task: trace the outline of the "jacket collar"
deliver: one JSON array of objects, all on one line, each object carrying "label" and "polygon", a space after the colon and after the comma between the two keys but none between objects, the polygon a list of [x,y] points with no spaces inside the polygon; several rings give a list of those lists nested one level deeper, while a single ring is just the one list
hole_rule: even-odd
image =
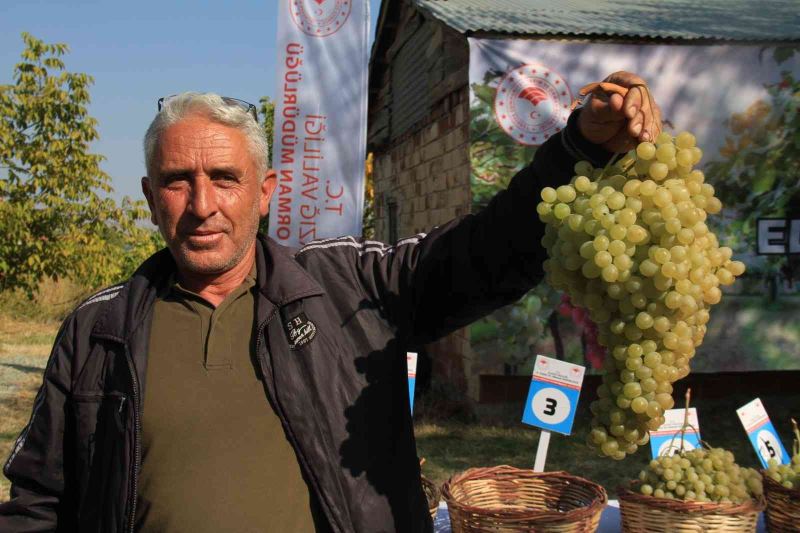
[{"label": "jacket collar", "polygon": [[270,302],[279,307],[296,300],[310,296],[321,295],[326,293],[317,282],[296,260],[294,256],[295,250],[282,246],[270,238],[259,234],[257,240],[258,245],[256,257],[258,277],[257,275],[257,283],[261,292]]},{"label": "jacket collar", "polygon": [[[106,302],[92,329],[92,336],[108,338],[125,343],[137,329],[141,327],[150,313],[157,294],[168,282],[176,270],[176,265],[168,249],[164,248],[154,254],[143,263],[122,288],[116,297]],[[257,284],[260,292],[266,300],[258,305],[260,311],[269,315],[276,308],[302,298],[325,294],[324,290],[294,258],[294,250],[280,245],[270,238],[259,234],[256,241]]]}]

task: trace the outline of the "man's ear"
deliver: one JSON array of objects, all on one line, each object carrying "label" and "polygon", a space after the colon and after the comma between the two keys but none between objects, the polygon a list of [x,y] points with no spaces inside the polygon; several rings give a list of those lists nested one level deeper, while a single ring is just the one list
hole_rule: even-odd
[{"label": "man's ear", "polygon": [[149,177],[145,176],[141,178],[141,183],[142,191],[145,197],[149,207],[150,213],[150,219],[153,224],[157,226],[158,224],[156,217],[156,211],[154,202],[153,197],[153,193],[151,187],[151,181]]},{"label": "man's ear", "polygon": [[261,218],[266,217],[269,211],[270,201],[277,184],[277,176],[274,169],[269,169],[266,173],[265,177],[261,184],[261,194],[259,208]]}]

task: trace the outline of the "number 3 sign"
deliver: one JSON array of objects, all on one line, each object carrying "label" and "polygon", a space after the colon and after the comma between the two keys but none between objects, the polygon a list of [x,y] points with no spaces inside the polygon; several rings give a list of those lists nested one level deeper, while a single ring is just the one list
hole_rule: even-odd
[{"label": "number 3 sign", "polygon": [[522,421],[527,424],[566,435],[570,434],[573,423],[585,369],[584,367],[544,356],[538,355],[535,362],[535,366]]}]

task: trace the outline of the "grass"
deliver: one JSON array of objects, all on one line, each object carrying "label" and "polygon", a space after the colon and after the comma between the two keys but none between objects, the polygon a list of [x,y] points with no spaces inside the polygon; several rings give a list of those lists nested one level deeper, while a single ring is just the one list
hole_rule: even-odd
[{"label": "grass", "polygon": [[[42,374],[59,325],[57,321],[52,320],[43,322],[29,319],[12,318],[6,315],[0,315],[0,460],[4,463],[10,452],[17,437],[28,421],[35,396],[42,381]],[[10,482],[0,473],[0,502],[8,500]]]}]

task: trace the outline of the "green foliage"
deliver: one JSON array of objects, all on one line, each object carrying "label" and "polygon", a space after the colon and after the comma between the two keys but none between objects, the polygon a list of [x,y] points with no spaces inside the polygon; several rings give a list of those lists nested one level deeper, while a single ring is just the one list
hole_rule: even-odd
[{"label": "green foliage", "polygon": [[537,147],[519,144],[502,130],[494,116],[493,105],[496,89],[489,84],[496,77],[496,73],[488,72],[483,84],[472,84],[474,97],[471,106],[470,140],[471,182],[473,201],[473,211],[482,208],[500,190],[506,188],[510,179],[533,159]]},{"label": "green foliage", "polygon": [[264,96],[259,99],[259,113],[262,118],[262,126],[269,144],[268,167],[272,167],[273,142],[274,124],[274,116],[275,104],[268,96]]},{"label": "green foliage", "polygon": [[375,238],[375,228],[374,191],[374,154],[370,152],[365,163],[365,186],[364,203],[362,217],[362,236],[366,239],[371,239]]},{"label": "green foliage", "polygon": [[[725,145],[720,150],[721,159],[708,165],[706,173],[709,181],[716,187],[718,196],[730,210],[720,229],[729,235],[725,240],[741,250],[756,250],[756,220],[763,217],[800,217],[800,82],[788,71],[784,71],[780,82],[766,86],[768,101],[758,100],[742,113],[734,113],[726,123],[729,131]],[[773,256],[768,259],[762,273],[769,276],[780,271],[789,278],[797,266],[792,267],[788,257]],[[776,59],[792,57],[793,49],[786,47],[775,50]]]},{"label": "green foliage", "polygon": [[88,115],[89,87],[94,80],[87,74],[67,72],[61,57],[69,51],[65,44],[47,44],[24,32],[25,50],[13,73],[14,84],[0,85],[0,231],[5,236],[0,242],[0,290],[21,289],[32,295],[42,279],[70,277],[87,287],[101,286],[123,278],[154,250],[157,240],[152,231],[139,227],[136,223],[148,216],[143,203],[124,199],[120,206],[106,196],[112,189],[109,176],[99,168],[103,156],[89,153],[89,144],[98,138],[96,120]]}]

